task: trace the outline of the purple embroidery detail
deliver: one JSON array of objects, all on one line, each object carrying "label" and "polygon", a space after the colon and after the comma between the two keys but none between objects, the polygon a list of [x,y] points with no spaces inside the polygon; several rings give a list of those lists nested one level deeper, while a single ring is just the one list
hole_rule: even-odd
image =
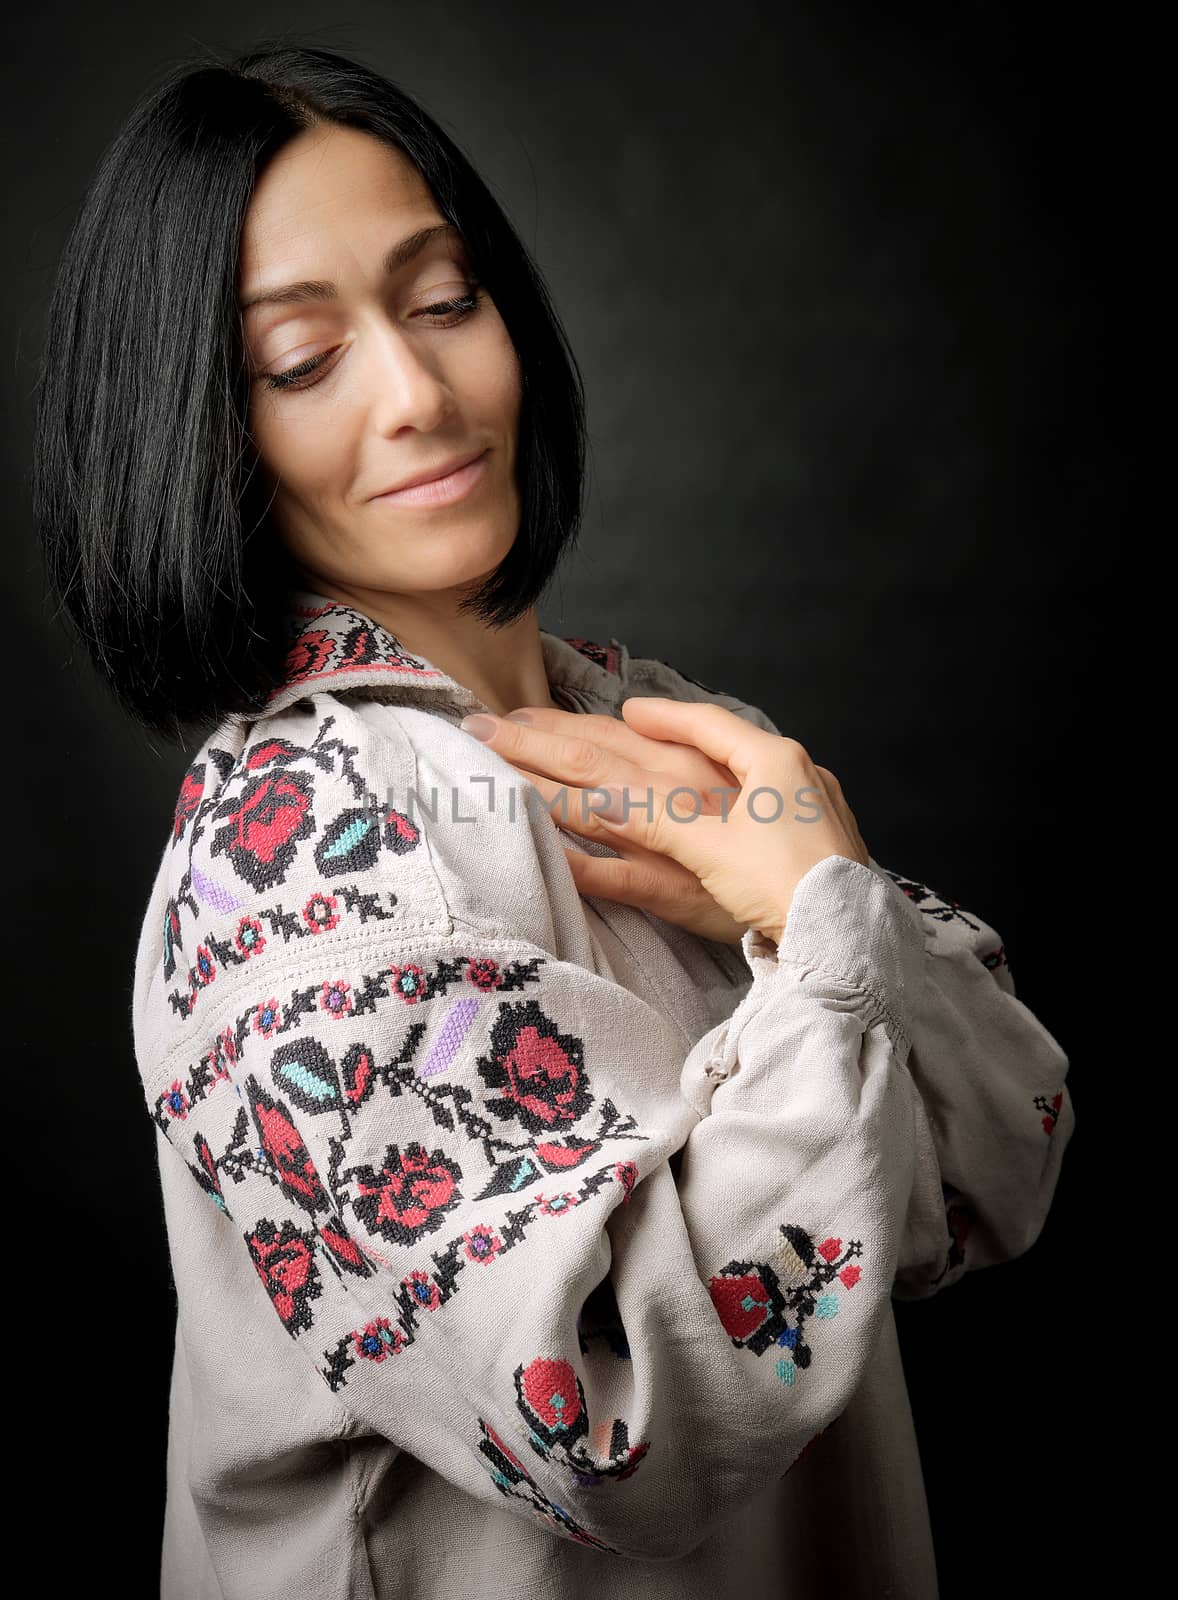
[{"label": "purple embroidery detail", "polygon": [[201,900],[220,913],[227,914],[238,909],[242,902],[222,886],[207,876],[193,863],[191,867],[191,884],[194,891]]},{"label": "purple embroidery detail", "polygon": [[476,998],[464,998],[455,1001],[451,1007],[437,1040],[427,1059],[419,1070],[419,1077],[427,1078],[448,1068],[468,1031],[480,1004]]}]

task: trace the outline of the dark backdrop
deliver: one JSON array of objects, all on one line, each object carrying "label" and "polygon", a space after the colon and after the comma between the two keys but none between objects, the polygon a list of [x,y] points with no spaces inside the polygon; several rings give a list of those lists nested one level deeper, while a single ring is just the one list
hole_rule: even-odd
[{"label": "dark backdrop", "polygon": [[17,718],[5,785],[10,1139],[31,1158],[28,1190],[7,1197],[30,1295],[9,1377],[37,1397],[27,1489],[44,1516],[60,1594],[87,1575],[130,1597],[155,1591],[173,1305],[153,1154],[131,1046],[128,1005],[135,940],[186,756],[133,733],[50,623],[27,503],[31,400],[52,265],[96,159],[146,82],[192,50],[238,50],[274,28],[367,59],[419,96],[475,158],[540,260],[585,371],[590,407],[592,479],[583,544],[540,609],[543,627],[627,644],[758,703],[839,775],[875,858],[974,909],[1003,934],[1020,996],[1069,1050],[1079,1126],[1046,1229],[1029,1254],[898,1313],[945,1595],[1025,1591],[1092,1567],[1094,1531],[1109,1520],[1110,1482],[1078,1442],[1103,1385],[1090,1294],[1098,1162],[1107,1159],[1108,1106],[1097,1107],[1090,993],[1105,962],[1092,904],[1103,877],[1079,825],[1101,788],[1103,570],[1111,495],[1126,493],[1106,396],[1117,391],[1117,303],[1106,276],[1126,187],[1117,140],[1125,108],[1109,42],[1015,8],[747,4],[644,6],[210,4],[36,7],[5,26],[3,114],[11,234],[3,265],[4,422],[1,455],[8,520],[8,706]]}]

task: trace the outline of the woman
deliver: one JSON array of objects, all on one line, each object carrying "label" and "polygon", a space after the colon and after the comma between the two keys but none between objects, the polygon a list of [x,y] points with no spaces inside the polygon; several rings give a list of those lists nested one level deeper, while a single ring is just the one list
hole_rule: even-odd
[{"label": "woman", "polygon": [[159,1129],[159,1171],[178,1299],[161,1592],[167,1597],[476,1596],[934,1595],[937,1586],[924,1495],[891,1307],[1028,1249],[1040,1232],[1073,1123],[1061,1048],[1016,998],[999,937],[986,923],[872,861],[838,781],[756,709],[648,657],[539,629],[534,605],[577,529],[583,456],[580,383],[540,279],[506,219],[460,152],[409,96],[369,70],[323,52],[270,48],[223,67],[180,69],[136,111],[103,161],[59,270],[40,403],[36,496],[54,583],[98,666],[131,714],[162,732],[211,723],[182,783],[137,950],[132,1021],[146,1104]]}]

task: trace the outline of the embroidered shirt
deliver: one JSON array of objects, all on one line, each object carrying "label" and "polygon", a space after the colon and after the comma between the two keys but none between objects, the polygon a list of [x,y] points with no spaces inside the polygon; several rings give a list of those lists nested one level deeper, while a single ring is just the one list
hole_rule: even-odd
[{"label": "embroidered shirt", "polygon": [[[879,864],[828,857],[799,882],[779,948],[749,929],[739,947],[704,940],[635,908],[577,894],[564,849],[610,850],[552,822],[520,773],[457,726],[481,701],[360,612],[304,590],[293,594],[286,680],[259,715],[228,717],[204,742],[183,779],[137,948],[132,1022],[146,1105],[158,1128],[159,1176],[177,1298],[162,1585],[165,1600],[699,1599],[739,1590],[743,1600],[937,1593],[925,1498],[891,1300],[926,1296],[1028,1249],[1042,1229],[1074,1122],[1061,1047],[1017,998],[999,934],[979,917]],[[650,693],[719,703],[776,733],[764,712],[623,646],[540,634],[553,698],[566,709],[617,716],[627,695]]]}]

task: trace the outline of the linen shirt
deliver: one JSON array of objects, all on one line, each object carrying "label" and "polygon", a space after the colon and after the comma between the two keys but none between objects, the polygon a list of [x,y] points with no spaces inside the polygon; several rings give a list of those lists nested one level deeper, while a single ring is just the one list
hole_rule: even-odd
[{"label": "linen shirt", "polygon": [[[203,743],[182,780],[136,951],[132,1025],[146,1108],[156,1123],[161,1199],[177,1300],[161,1585],[163,1600],[686,1600],[936,1596],[929,1519],[891,1300],[927,1296],[1030,1248],[1042,1228],[1074,1123],[1064,1052],[1016,995],[1000,935],[985,921],[911,877],[834,855],[799,881],[778,947],[748,929],[737,947],[698,937],[634,906],[578,894],[564,850],[614,853],[552,820],[521,773],[458,726],[478,697],[355,609],[304,589],[292,593],[285,680],[260,713],[229,715]],[[562,709],[616,717],[631,694],[715,702],[776,733],[763,711],[627,647],[540,632],[549,686]]]}]

